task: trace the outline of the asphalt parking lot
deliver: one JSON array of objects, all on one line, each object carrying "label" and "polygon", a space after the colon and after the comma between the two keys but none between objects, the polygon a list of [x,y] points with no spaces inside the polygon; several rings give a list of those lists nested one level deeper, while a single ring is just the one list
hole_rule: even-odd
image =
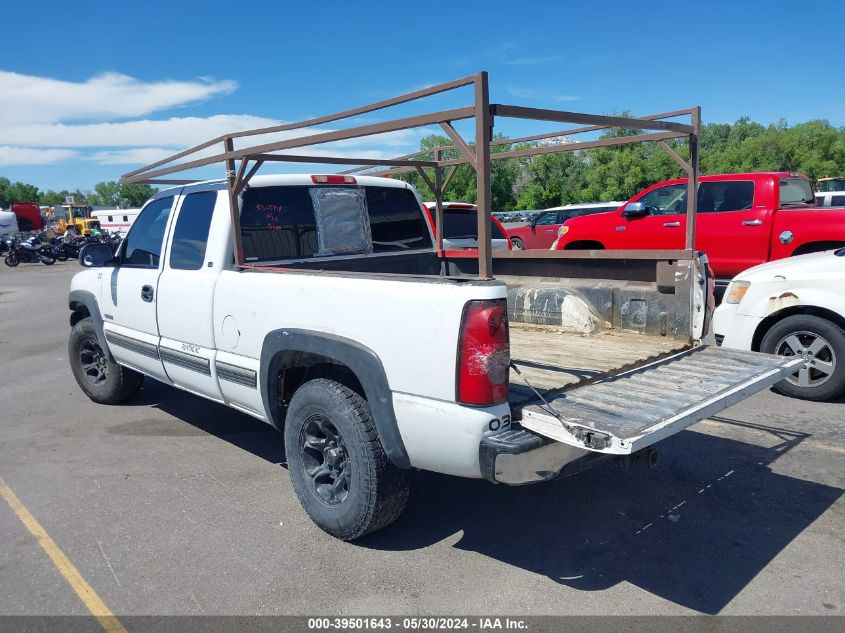
[{"label": "asphalt parking lot", "polygon": [[[549,484],[515,488],[415,472],[412,495],[405,514],[392,526],[353,545],[336,541],[312,525],[297,501],[284,468],[281,437],[268,426],[235,411],[148,380],[139,396],[120,408],[94,405],[77,388],[66,361],[68,283],[78,263],[0,269],[0,477],[113,613],[120,614],[603,614],[843,614],[845,599],[845,403],[798,402],[767,391],[659,444],[661,464],[651,472],[627,472],[610,465]],[[0,500],[0,614],[87,614],[86,608],[10,506]]]}]

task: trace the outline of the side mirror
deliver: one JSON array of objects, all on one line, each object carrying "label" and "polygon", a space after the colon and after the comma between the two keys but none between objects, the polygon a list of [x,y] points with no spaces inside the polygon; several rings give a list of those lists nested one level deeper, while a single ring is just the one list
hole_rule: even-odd
[{"label": "side mirror", "polygon": [[623,217],[642,217],[648,215],[649,212],[647,207],[641,202],[629,202],[625,207],[622,213]]},{"label": "side mirror", "polygon": [[107,244],[101,243],[91,243],[82,247],[79,253],[79,262],[84,267],[101,267],[114,262],[114,254],[111,247]]}]

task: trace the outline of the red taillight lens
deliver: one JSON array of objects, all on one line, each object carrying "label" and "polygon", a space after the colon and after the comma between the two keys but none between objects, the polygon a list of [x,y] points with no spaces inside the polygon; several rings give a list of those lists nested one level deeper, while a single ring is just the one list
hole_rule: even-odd
[{"label": "red taillight lens", "polygon": [[507,307],[506,300],[480,300],[468,302],[464,308],[459,341],[457,375],[457,399],[460,403],[474,405],[493,405],[507,401],[509,368],[510,364]]},{"label": "red taillight lens", "polygon": [[318,184],[356,184],[357,182],[354,176],[334,175],[312,175],[311,178],[313,183]]}]

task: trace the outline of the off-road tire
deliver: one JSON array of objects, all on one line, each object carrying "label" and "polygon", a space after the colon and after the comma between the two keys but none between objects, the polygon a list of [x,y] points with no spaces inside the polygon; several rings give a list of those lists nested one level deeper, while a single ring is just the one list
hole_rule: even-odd
[{"label": "off-road tire", "polygon": [[[73,327],[69,338],[68,349],[70,363],[73,374],[81,390],[93,401],[100,404],[120,404],[138,392],[143,383],[143,374],[122,366],[109,359],[102,349],[91,316],[80,320]],[[104,377],[100,382],[96,382],[83,366],[84,359],[96,354],[96,349],[103,353],[101,369],[103,369]]]},{"label": "off-road tire", "polygon": [[820,401],[832,399],[845,392],[845,331],[838,325],[821,317],[807,314],[796,314],[777,322],[767,332],[761,342],[760,351],[768,353],[778,353],[777,345],[792,333],[803,332],[822,337],[829,345],[835,357],[834,369],[827,381],[817,386],[802,387],[783,380],[775,385],[774,389],[781,394],[805,400]]},{"label": "off-road tire", "polygon": [[[399,517],[405,507],[409,494],[407,474],[389,460],[380,441],[369,405],[359,394],[339,382],[320,377],[305,383],[294,393],[286,416],[284,438],[288,467],[294,489],[303,507],[315,524],[328,533],[342,540],[351,541],[387,526]],[[308,455],[304,444],[309,432],[305,429],[325,420],[337,431],[345,457],[344,468],[349,467],[347,491],[342,501],[333,500],[334,504],[321,497],[314,479],[306,469],[306,459],[313,468],[314,448]]]}]

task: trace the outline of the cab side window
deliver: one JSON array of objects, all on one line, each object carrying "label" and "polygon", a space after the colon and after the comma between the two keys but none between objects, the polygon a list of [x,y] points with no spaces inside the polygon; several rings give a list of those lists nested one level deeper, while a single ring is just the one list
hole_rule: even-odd
[{"label": "cab side window", "polygon": [[682,213],[686,211],[686,184],[677,184],[675,185],[669,185],[653,190],[641,197],[638,201],[644,205],[651,215],[670,215]]},{"label": "cab side window", "polygon": [[552,225],[557,223],[558,214],[555,210],[541,214],[537,221],[535,225]]},{"label": "cab side window", "polygon": [[174,200],[172,196],[155,200],[147,205],[141,212],[133,225],[124,241],[120,261],[123,266],[143,268],[158,268],[162,249],[165,231]]},{"label": "cab side window", "polygon": [[698,213],[704,213],[738,211],[751,209],[753,205],[754,191],[754,183],[750,181],[713,181],[700,184],[698,196]]},{"label": "cab side window", "polygon": [[169,262],[171,269],[188,270],[197,270],[202,268],[205,258],[207,242],[213,213],[217,198],[217,191],[209,191],[190,194],[186,196],[181,205],[173,233],[172,244]]}]

